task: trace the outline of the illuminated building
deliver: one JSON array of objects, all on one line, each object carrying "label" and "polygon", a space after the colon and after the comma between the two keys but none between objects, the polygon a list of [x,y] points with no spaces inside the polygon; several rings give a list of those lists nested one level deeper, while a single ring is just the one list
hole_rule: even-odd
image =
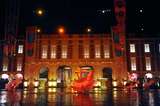
[{"label": "illuminated building", "polygon": [[[134,72],[145,76],[148,72],[159,76],[158,71],[158,66],[160,62],[160,58],[159,53],[160,49],[159,40],[153,39],[126,38],[125,23],[126,12],[125,5],[125,0],[114,0],[115,15],[117,21],[117,25],[112,27],[111,33],[103,34],[68,34],[64,33],[58,34],[53,34],[47,35],[40,32],[42,31],[37,32],[38,28],[33,26],[34,27],[28,27],[26,31],[26,38],[21,40],[16,40],[16,42],[7,44],[4,42],[0,43],[3,50],[3,59],[1,59],[1,68],[0,75],[6,78],[19,73],[23,74],[24,78],[24,86],[37,87],[41,88],[50,87],[66,87],[71,86],[72,81],[76,80],[81,67],[82,68],[93,67],[95,71],[94,79],[98,82],[95,85],[105,88],[110,87],[112,83],[114,87],[118,86],[122,86],[127,79],[128,73],[132,73]],[[13,61],[10,63],[9,58]],[[13,38],[11,41],[15,41]]]},{"label": "illuminated building", "polygon": [[[123,80],[127,79],[127,73],[125,59],[125,11],[125,4],[124,0],[118,1],[120,0],[115,0],[114,6],[115,8],[115,13],[117,21],[117,25],[112,28],[112,34],[87,34],[85,35],[81,34],[77,34],[68,35],[64,33],[63,36],[59,35],[47,35],[37,32],[37,27],[28,27],[26,31],[26,38],[22,44],[20,42],[18,39],[14,45],[8,45],[4,44],[3,47],[4,55],[3,53],[2,69],[1,73],[3,74],[10,73],[14,74],[18,73],[22,73],[24,76],[25,84],[27,80],[27,84],[32,85],[43,87],[52,84],[47,84],[47,82],[53,81],[54,85],[60,86],[70,86],[71,82],[77,79],[78,68],[90,66],[94,68],[95,72],[94,79],[100,82],[102,86],[106,86],[106,80],[112,81],[112,79],[121,87]],[[13,61],[10,66],[8,58],[12,57]]]},{"label": "illuminated building", "polygon": [[25,63],[24,74],[25,80],[29,80],[27,81],[32,82],[39,80],[39,85],[42,86],[49,81],[57,82],[57,86],[60,85],[65,86],[70,85],[71,82],[77,79],[78,69],[79,68],[86,66],[91,66],[93,67],[95,71],[95,75],[94,76],[96,81],[100,80],[104,84],[105,84],[104,80],[109,80],[113,79],[119,81],[123,81],[126,77],[127,74],[124,60],[124,51],[118,51],[123,53],[115,54],[116,48],[113,47],[116,45],[113,45],[112,38],[110,34],[89,34],[91,35],[86,34],[82,35],[83,34],[77,34],[69,35],[65,34],[65,36],[56,35],[47,35],[39,33],[36,32],[36,27],[30,27],[27,29],[27,33],[25,43]]},{"label": "illuminated building", "polygon": [[128,38],[126,44],[127,56],[126,54],[127,62],[128,72],[132,73],[136,73],[140,76],[138,77],[143,77],[149,73],[152,73],[154,77],[155,78],[159,78],[160,74],[159,73],[160,55],[160,38],[137,38],[133,37],[135,38]]}]

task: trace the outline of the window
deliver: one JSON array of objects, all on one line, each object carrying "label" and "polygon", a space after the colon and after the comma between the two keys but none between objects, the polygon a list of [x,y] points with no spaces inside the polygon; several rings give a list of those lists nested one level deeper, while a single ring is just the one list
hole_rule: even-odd
[{"label": "window", "polygon": [[17,71],[22,71],[22,64],[21,63],[17,63]]},{"label": "window", "polygon": [[46,59],[47,57],[47,45],[43,45],[42,48],[42,59]]},{"label": "window", "polygon": [[145,53],[150,52],[150,49],[149,44],[144,44],[144,49]]},{"label": "window", "polygon": [[85,45],[84,48],[84,58],[89,58],[89,45]]},{"label": "window", "polygon": [[109,45],[104,45],[104,58],[110,58],[110,56]]},{"label": "window", "polygon": [[135,44],[130,44],[130,53],[135,53]]},{"label": "window", "polygon": [[8,71],[8,65],[7,64],[3,64],[3,71]]},{"label": "window", "polygon": [[56,45],[52,45],[51,48],[51,59],[56,58]]},{"label": "window", "polygon": [[101,58],[100,47],[100,45],[95,45],[95,58]]},{"label": "window", "polygon": [[136,70],[136,57],[131,57],[131,70],[134,71]]},{"label": "window", "polygon": [[150,57],[146,57],[145,59],[146,63],[146,70],[149,71],[151,70],[151,58]]},{"label": "window", "polygon": [[62,47],[62,58],[67,58],[67,47],[68,46],[64,45]]},{"label": "window", "polygon": [[19,45],[18,48],[18,53],[23,53],[23,45]]}]

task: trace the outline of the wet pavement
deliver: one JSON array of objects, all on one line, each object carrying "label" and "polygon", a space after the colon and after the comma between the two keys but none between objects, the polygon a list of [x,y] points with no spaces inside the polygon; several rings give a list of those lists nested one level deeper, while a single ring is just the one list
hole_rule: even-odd
[{"label": "wet pavement", "polygon": [[0,91],[0,106],[160,106],[160,90],[148,90],[142,91],[144,90],[139,91],[135,90],[129,91],[123,89],[103,90],[99,90],[97,89],[86,94],[82,94],[70,93],[72,92],[66,90],[53,88],[54,89],[47,89],[47,91],[44,91],[36,89],[30,91],[26,90],[17,90],[13,92],[10,92],[3,90]]}]

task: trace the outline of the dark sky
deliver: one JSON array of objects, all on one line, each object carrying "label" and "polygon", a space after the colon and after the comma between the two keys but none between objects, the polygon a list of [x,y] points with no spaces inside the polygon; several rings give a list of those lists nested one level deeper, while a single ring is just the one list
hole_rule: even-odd
[{"label": "dark sky", "polygon": [[[93,32],[96,33],[100,33],[109,32],[110,30],[110,26],[114,25],[115,24],[115,20],[113,8],[113,0],[24,0],[20,0],[21,2],[20,25],[20,30],[21,34],[24,34],[25,27],[27,26],[36,25],[42,27],[44,32],[52,33],[57,31],[56,30],[57,26],[62,25],[66,27],[68,33],[85,33],[85,31],[84,31],[87,26],[91,26],[93,28]],[[159,30],[160,18],[159,13],[160,15],[160,7],[158,1],[159,0],[126,0],[127,4],[127,19],[126,23],[128,32],[145,33],[151,33],[156,34],[160,32]],[[38,8],[42,8],[46,11],[45,12],[44,16],[40,17],[36,16],[34,11]],[[98,10],[104,10],[102,9],[112,10],[103,14]],[[143,12],[141,13],[140,11],[142,8]],[[142,28],[144,29],[142,32]]]},{"label": "dark sky", "polygon": [[[66,28],[68,33],[83,33],[85,28],[88,26],[91,26],[95,32],[105,32],[108,30],[108,26],[112,26],[110,25],[113,24],[113,20],[114,18],[112,13],[113,11],[107,14],[101,14],[101,12],[97,10],[108,9],[112,9],[113,5],[113,4],[112,0],[108,0],[106,3],[106,0],[95,1],[91,0],[83,0],[85,1],[79,0],[35,0],[34,2],[30,0],[28,0],[27,3],[23,3],[23,4],[22,8],[26,7],[26,4],[30,5],[30,8],[26,8],[21,10],[27,12],[23,12],[22,17],[25,21],[21,22],[24,24],[31,25],[31,24],[38,25],[45,27],[46,32],[54,32],[56,29],[58,25],[64,25]],[[34,11],[35,9],[40,7],[45,9],[45,14],[43,17],[39,17],[35,15]]]}]

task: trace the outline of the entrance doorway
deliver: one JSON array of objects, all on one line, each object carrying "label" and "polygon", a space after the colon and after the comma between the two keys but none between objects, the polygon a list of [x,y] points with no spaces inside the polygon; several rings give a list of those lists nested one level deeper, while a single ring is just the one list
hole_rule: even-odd
[{"label": "entrance doorway", "polygon": [[47,67],[43,67],[40,69],[39,78],[39,89],[45,89],[47,83],[48,77],[48,68]]},{"label": "entrance doorway", "polygon": [[63,87],[67,87],[65,86],[70,85],[71,81],[72,70],[70,66],[65,66],[64,64],[63,66],[59,66],[59,68],[57,70],[57,87],[61,87],[59,88]]},{"label": "entrance doorway", "polygon": [[108,67],[107,67],[102,70],[103,74],[103,78],[106,80],[102,81],[102,86],[105,86],[107,88],[111,88],[112,86],[112,69]]}]

